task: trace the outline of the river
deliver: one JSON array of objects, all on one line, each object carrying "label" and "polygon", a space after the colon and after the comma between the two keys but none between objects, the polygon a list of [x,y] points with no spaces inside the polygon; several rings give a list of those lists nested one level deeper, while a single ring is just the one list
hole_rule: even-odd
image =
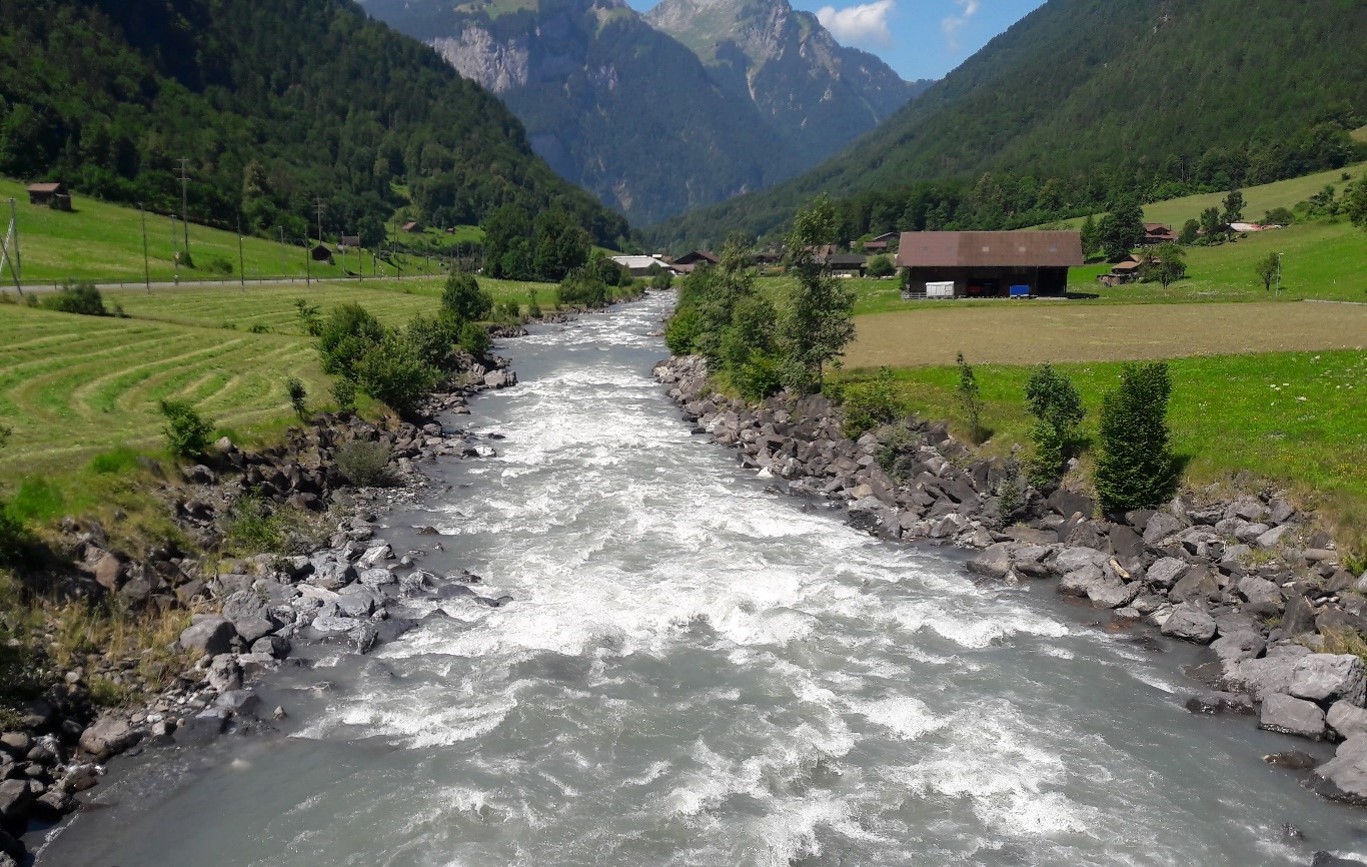
[{"label": "river", "polygon": [[[855,531],[824,510],[774,492],[725,450],[691,434],[649,371],[665,351],[656,331],[669,300],[658,297],[511,342],[522,386],[478,399],[467,422],[499,439],[498,456],[439,464],[430,496],[382,519],[395,550],[425,550],[422,565],[437,572],[468,568],[484,577],[483,593],[515,597],[505,608],[486,608],[463,599],[424,603],[417,613],[446,612],[364,658],[314,648],[312,668],[287,667],[263,687],[267,703],[289,711],[278,735],[231,737],[197,750],[157,750],[118,763],[96,792],[103,807],[80,814],[42,852],[39,865],[767,865],[1306,864],[1313,849],[1367,849],[1360,813],[1320,800],[1260,755],[1309,745],[1256,731],[1250,718],[1193,717],[1180,706],[1191,685],[1179,672],[1199,651],[1163,641],[1158,647],[1098,629],[1095,614],[1059,600],[1045,583],[1025,590],[974,584],[952,553],[884,543]],[[1285,823],[1299,827],[1307,841],[1283,841]]]}]

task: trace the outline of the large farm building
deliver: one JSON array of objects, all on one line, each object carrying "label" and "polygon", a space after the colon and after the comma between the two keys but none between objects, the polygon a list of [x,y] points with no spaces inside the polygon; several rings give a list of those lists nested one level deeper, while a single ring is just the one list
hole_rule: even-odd
[{"label": "large farm building", "polygon": [[911,297],[963,298],[1023,296],[1061,296],[1066,293],[1069,267],[1083,265],[1080,233],[1067,231],[932,231],[901,233],[897,258],[898,266],[907,269],[903,292]]}]

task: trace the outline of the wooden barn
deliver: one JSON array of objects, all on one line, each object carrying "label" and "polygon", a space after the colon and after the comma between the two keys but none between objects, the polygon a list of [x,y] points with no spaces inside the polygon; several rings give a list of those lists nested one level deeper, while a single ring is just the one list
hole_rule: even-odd
[{"label": "wooden barn", "polygon": [[908,297],[968,298],[1062,296],[1066,294],[1069,267],[1083,265],[1080,233],[1073,231],[936,231],[903,233],[900,239],[896,265],[907,270],[902,293]]},{"label": "wooden barn", "polygon": [[27,186],[30,205],[46,206],[55,210],[66,211],[72,211],[72,199],[66,187],[61,183],[37,183]]}]

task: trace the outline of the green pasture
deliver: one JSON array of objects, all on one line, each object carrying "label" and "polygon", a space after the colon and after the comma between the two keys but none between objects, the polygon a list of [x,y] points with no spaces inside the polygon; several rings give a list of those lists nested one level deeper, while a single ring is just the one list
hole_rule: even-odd
[{"label": "green pasture", "polygon": [[[0,177],[0,233],[9,223],[8,199],[16,199],[23,284],[54,284],[70,279],[109,283],[115,282],[142,283],[145,277],[142,217],[137,209],[114,205],[76,194],[72,213],[29,204],[24,183]],[[279,241],[249,236],[242,239],[240,268],[238,234],[191,223],[189,230],[190,253],[195,268],[180,267],[179,277],[182,282],[247,280],[274,277],[343,278],[347,272],[393,276],[398,270],[412,274],[426,267],[422,257],[402,256],[387,264],[359,251],[334,255],[334,265],[310,261],[301,239],[291,239],[283,248]],[[147,267],[152,282],[172,282],[177,274],[172,254],[183,247],[185,225],[176,221],[174,242],[170,217],[147,213]],[[0,282],[14,288],[7,269]]]},{"label": "green pasture", "polygon": [[[1247,485],[1262,480],[1292,490],[1305,505],[1319,510],[1334,526],[1341,541],[1367,552],[1367,424],[1367,350],[1273,353],[1173,359],[1169,363],[1173,384],[1170,418],[1174,450],[1185,463],[1185,481],[1196,486],[1235,480]],[[1031,366],[975,364],[975,372],[985,404],[984,423],[993,434],[985,447],[991,452],[1008,454],[1012,443],[1029,443],[1031,421],[1024,408],[1024,390]],[[963,419],[954,392],[959,376],[953,365],[896,369],[894,381],[909,410],[930,418]],[[1121,364],[1114,362],[1056,365],[1076,382],[1088,411],[1084,434],[1093,438],[1102,394],[1117,383]],[[868,369],[843,373],[841,379],[858,379],[872,374]],[[955,432],[967,436],[965,423]]]}]

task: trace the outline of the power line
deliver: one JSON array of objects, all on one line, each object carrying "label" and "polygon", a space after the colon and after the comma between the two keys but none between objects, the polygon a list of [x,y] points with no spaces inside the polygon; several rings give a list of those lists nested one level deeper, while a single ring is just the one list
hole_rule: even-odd
[{"label": "power line", "polygon": [[188,187],[189,175],[188,158],[182,157],[179,161],[178,175],[182,185],[182,212],[181,216],[184,232],[184,249],[187,257],[191,254],[188,236]]},{"label": "power line", "polygon": [[316,197],[314,202],[318,223],[318,238],[319,244],[323,244],[323,239],[322,218],[326,207],[325,203],[321,197]]}]

